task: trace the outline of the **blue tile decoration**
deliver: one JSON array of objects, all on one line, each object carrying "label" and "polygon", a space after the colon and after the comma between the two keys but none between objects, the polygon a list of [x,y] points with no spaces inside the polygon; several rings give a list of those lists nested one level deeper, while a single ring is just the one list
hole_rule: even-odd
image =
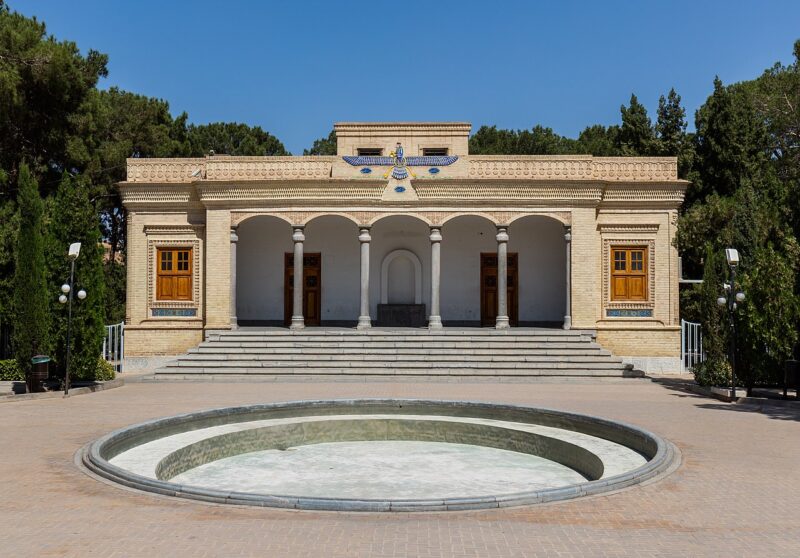
[{"label": "blue tile decoration", "polygon": [[362,166],[361,173],[368,174],[372,172],[369,166],[389,166],[393,167],[384,174],[384,179],[390,175],[397,180],[404,180],[411,176],[417,176],[406,167],[421,166],[435,167],[430,169],[428,173],[436,175],[439,171],[438,166],[449,166],[458,160],[458,156],[419,156],[405,157],[403,147],[399,142],[396,149],[388,156],[343,156],[343,160],[353,166]]},{"label": "blue tile decoration", "polygon": [[396,164],[411,166],[448,166],[454,163],[458,160],[458,156],[411,156],[396,160],[394,157],[384,156],[343,156],[344,161],[353,166],[392,166]]},{"label": "blue tile decoration", "polygon": [[392,176],[394,179],[401,180],[408,178],[409,174],[407,168],[399,166],[395,166],[392,171]]},{"label": "blue tile decoration", "polygon": [[458,160],[458,156],[414,156],[405,158],[407,166],[448,166],[454,163]]},{"label": "blue tile decoration", "polygon": [[397,186],[393,189],[398,193],[402,193],[406,191],[406,188],[403,186]]},{"label": "blue tile decoration", "polygon": [[653,310],[649,309],[606,309],[606,317],[638,318],[645,317],[652,317]]},{"label": "blue tile decoration", "polygon": [[344,156],[342,160],[353,166],[385,166],[394,165],[394,158],[385,156]]},{"label": "blue tile decoration", "polygon": [[195,317],[197,312],[196,308],[152,308],[152,317]]}]

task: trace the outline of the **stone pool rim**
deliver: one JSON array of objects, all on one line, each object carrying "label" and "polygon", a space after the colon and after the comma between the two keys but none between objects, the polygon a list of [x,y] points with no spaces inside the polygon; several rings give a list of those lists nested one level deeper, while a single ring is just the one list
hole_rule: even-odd
[{"label": "stone pool rim", "polygon": [[[302,400],[210,409],[155,419],[122,428],[105,435],[84,447],[80,456],[80,463],[91,472],[105,479],[132,489],[163,495],[220,504],[311,510],[379,512],[406,512],[472,510],[541,504],[615,491],[669,474],[680,459],[679,452],[671,443],[652,433],[636,426],[599,417],[547,408],[472,401],[383,398]],[[153,479],[128,471],[109,462],[114,456],[132,447],[173,434],[222,425],[263,419],[346,414],[367,414],[375,413],[405,415],[421,414],[503,420],[555,427],[598,437],[621,444],[640,453],[648,461],[632,471],[610,477],[567,486],[472,498],[397,499],[356,499],[269,495],[202,488]]]}]

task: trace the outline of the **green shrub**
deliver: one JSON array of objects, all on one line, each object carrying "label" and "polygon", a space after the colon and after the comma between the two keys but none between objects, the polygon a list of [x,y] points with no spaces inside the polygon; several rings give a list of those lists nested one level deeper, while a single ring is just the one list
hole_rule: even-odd
[{"label": "green shrub", "polygon": [[711,358],[694,366],[693,370],[695,381],[702,386],[729,386],[731,381],[731,375],[730,366],[727,360]]},{"label": "green shrub", "polygon": [[95,378],[96,381],[107,381],[115,379],[115,371],[113,365],[101,357],[98,362]]},{"label": "green shrub", "polygon": [[8,360],[0,360],[0,381],[25,381],[24,373],[19,367],[15,359],[10,359]]},{"label": "green shrub", "polygon": [[91,369],[84,367],[70,366],[71,370],[71,381],[107,381],[115,378],[115,372],[113,366],[101,357],[96,360],[96,365]]}]

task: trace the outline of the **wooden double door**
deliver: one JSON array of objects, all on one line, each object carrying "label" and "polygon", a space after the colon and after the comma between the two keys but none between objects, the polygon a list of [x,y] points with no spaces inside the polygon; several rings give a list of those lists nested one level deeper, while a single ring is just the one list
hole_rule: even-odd
[{"label": "wooden double door", "polygon": [[[305,253],[303,259],[303,291],[302,304],[305,326],[319,326],[321,322],[321,253]],[[285,253],[284,296],[284,323],[288,326],[291,322],[293,307],[294,283],[294,253]]]},{"label": "wooden double door", "polygon": [[[481,326],[494,326],[496,322],[498,303],[497,299],[498,287],[497,253],[481,253],[480,280],[481,288],[480,292]],[[510,325],[518,326],[518,253],[507,253],[507,307]]]}]

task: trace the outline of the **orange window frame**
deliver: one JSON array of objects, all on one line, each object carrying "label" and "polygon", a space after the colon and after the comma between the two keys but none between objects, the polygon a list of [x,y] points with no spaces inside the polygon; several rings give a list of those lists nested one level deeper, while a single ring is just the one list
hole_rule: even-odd
[{"label": "orange window frame", "polygon": [[646,246],[610,246],[611,290],[611,301],[631,301],[640,302],[648,300],[648,250]]},{"label": "orange window frame", "polygon": [[156,301],[192,301],[193,263],[193,248],[176,248],[157,248],[156,255]]}]

